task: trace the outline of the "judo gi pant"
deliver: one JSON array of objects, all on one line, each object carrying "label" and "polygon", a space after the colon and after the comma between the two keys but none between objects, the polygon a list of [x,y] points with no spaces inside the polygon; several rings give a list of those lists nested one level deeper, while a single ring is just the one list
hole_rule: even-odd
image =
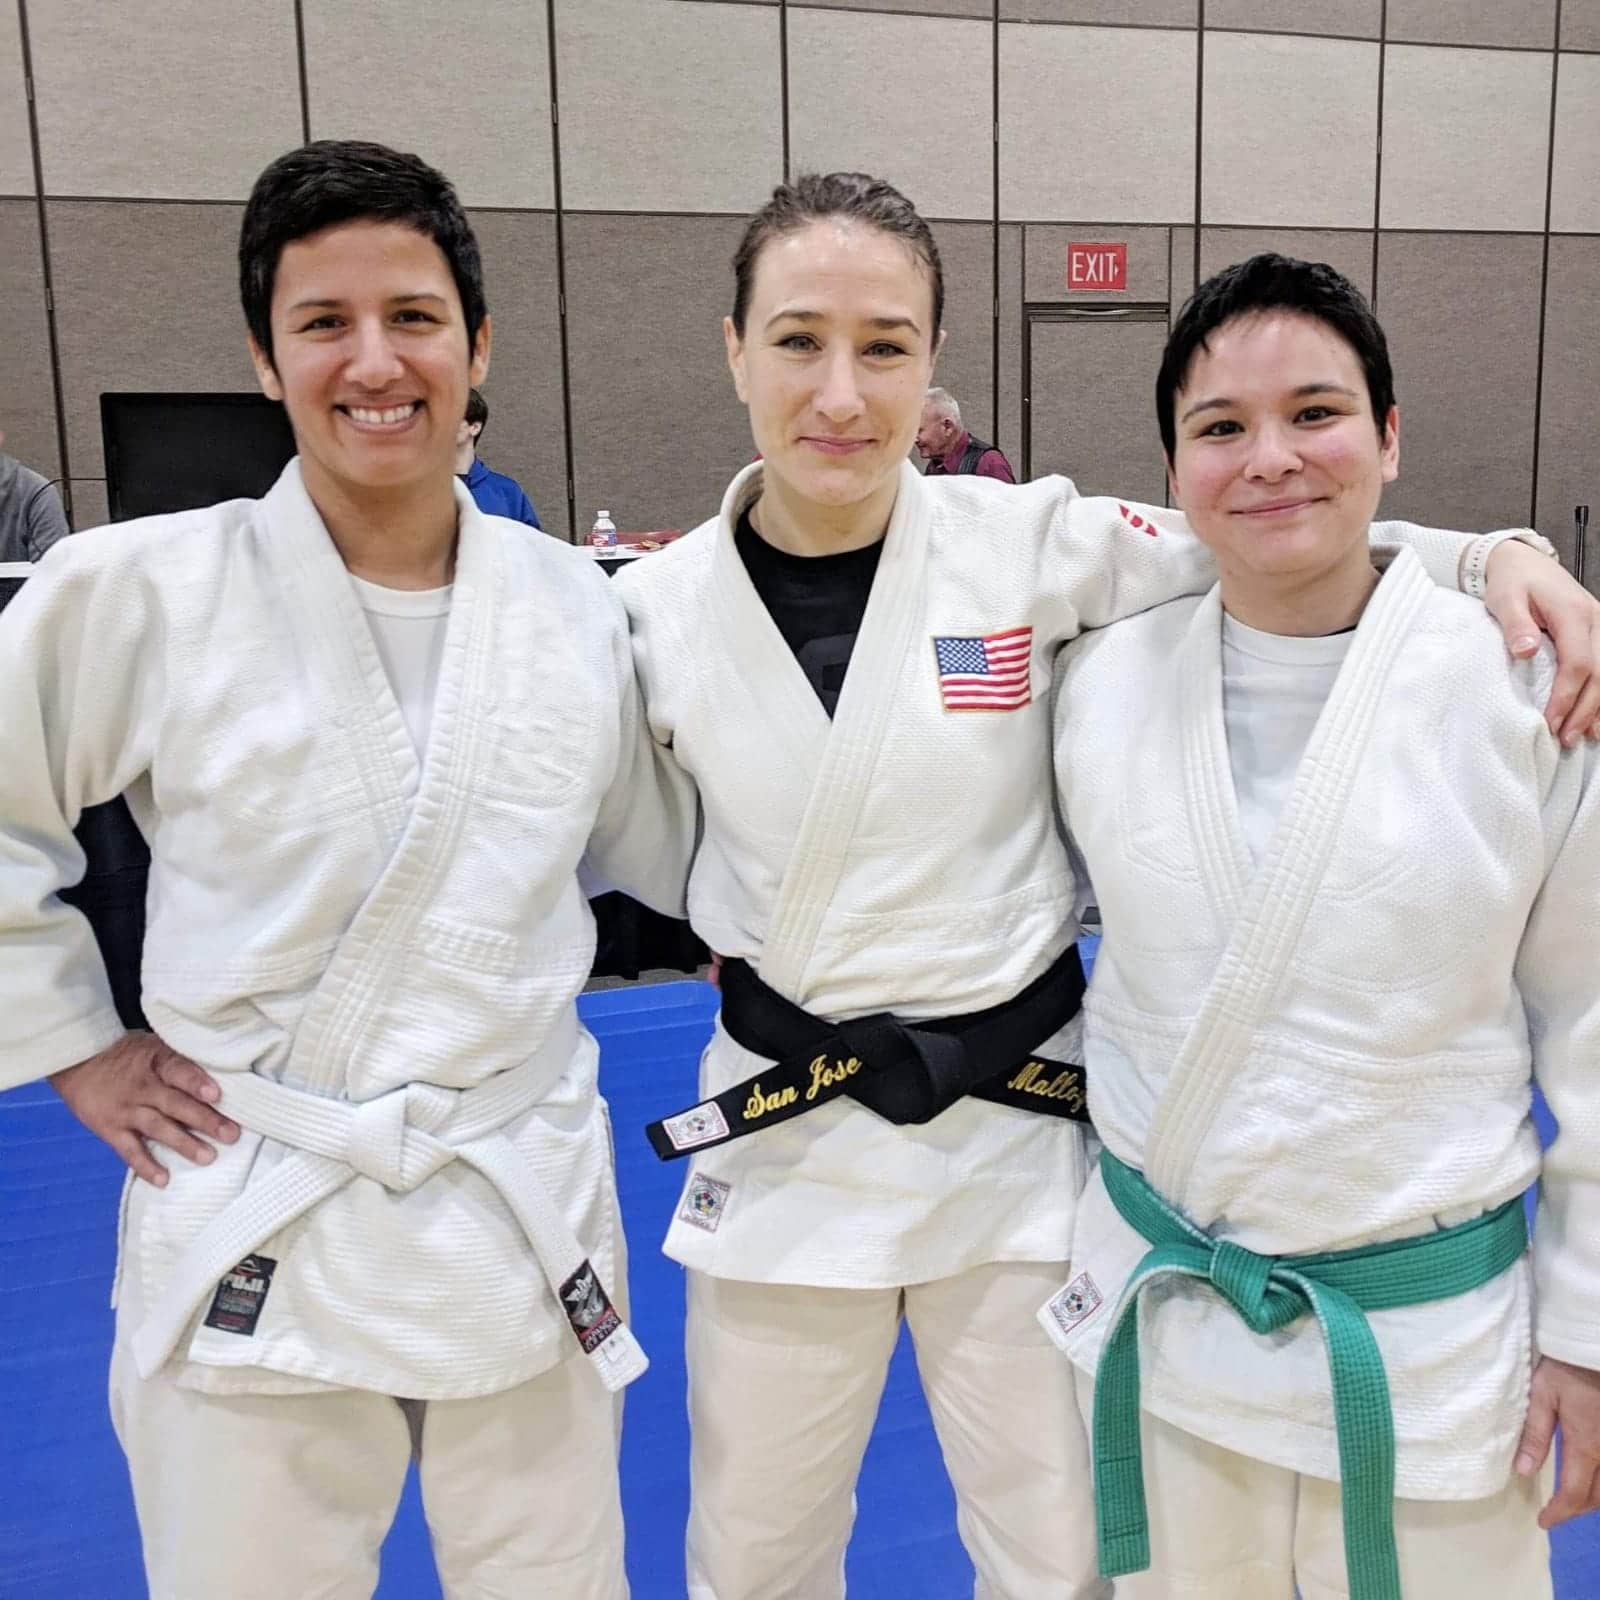
[{"label": "judo gi pant", "polygon": [[[1116,1600],[1295,1600],[1297,1591],[1302,1600],[1344,1600],[1347,1594],[1339,1484],[1261,1462],[1215,1445],[1143,1412],[1141,1432],[1153,1562],[1151,1569],[1116,1580]],[[1551,1600],[1548,1537],[1535,1525],[1538,1511],[1551,1489],[1550,1469],[1530,1481],[1514,1477],[1497,1496],[1471,1501],[1395,1500],[1395,1529],[1404,1600]]]},{"label": "judo gi pant", "polygon": [[434,1554],[447,1600],[626,1600],[622,1524],[617,1475],[617,1402],[580,1355],[510,1390],[471,1399],[403,1403],[379,1393],[349,1389],[306,1395],[212,1395],[177,1386],[169,1367],[144,1381],[120,1344],[112,1358],[112,1417],[129,1462],[151,1600],[369,1600],[377,1584],[379,1549],[392,1521],[414,1448]]},{"label": "judo gi pant", "polygon": [[862,1290],[759,1284],[688,1273],[687,1347],[691,1430],[691,1507],[687,1549],[689,1600],[836,1600],[845,1593],[841,1566],[854,1515],[854,1488],[903,1316],[910,1329],[920,1374],[958,1504],[958,1531],[977,1571],[976,1600],[1099,1600],[1111,1590],[1096,1577],[1089,1455],[1070,1370],[1033,1317],[1068,1274],[1064,1263],[991,1263],[946,1279],[894,1289]]}]

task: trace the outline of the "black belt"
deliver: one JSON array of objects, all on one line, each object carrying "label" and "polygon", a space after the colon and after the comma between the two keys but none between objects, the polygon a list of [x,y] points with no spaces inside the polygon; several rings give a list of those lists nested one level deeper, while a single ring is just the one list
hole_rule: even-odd
[{"label": "black belt", "polygon": [[1010,1000],[979,1013],[908,1023],[885,1011],[837,1023],[814,1016],[770,987],[741,959],[722,964],[722,1028],[742,1047],[772,1060],[774,1065],[714,1097],[647,1126],[646,1133],[659,1158],[669,1160],[736,1139],[791,1119],[846,1093],[893,1124],[926,1123],[967,1094],[1020,1109],[1087,1122],[1086,1081],[1083,1066],[1037,1056],[1033,1048],[1068,1023],[1080,1007],[1086,981],[1076,947],[1070,945],[1053,965]]}]

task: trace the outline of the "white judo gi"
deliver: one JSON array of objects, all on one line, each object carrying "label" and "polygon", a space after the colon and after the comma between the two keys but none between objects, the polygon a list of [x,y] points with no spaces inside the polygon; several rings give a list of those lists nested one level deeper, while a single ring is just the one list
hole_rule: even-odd
[{"label": "white judo gi", "polygon": [[[733,542],[739,516],[762,489],[759,463],[734,479],[718,517],[622,576],[650,727],[699,786],[705,826],[688,887],[691,922],[715,951],[748,961],[771,987],[819,1016],[841,1019],[887,1010],[910,1019],[964,1014],[1005,1002],[1046,969],[1076,935],[1074,877],[1056,825],[1050,767],[1049,678],[1057,648],[1078,633],[1212,582],[1211,560],[1177,513],[1080,497],[1059,477],[1016,488],[974,478],[923,479],[907,464],[836,713],[831,721],[750,581]],[[696,1600],[837,1596],[856,1478],[902,1309],[910,1326],[983,1597],[1096,1595],[1083,1447],[1071,1379],[1021,1309],[1067,1258],[1075,1204],[1092,1156],[1081,1125],[967,1097],[924,1126],[893,1126],[849,1099],[691,1157],[666,1252],[691,1269],[688,1339],[693,1450],[689,1589]],[[1021,679],[974,705],[942,672],[938,643],[1018,635],[1029,640]],[[715,1095],[766,1066],[718,1025],[701,1065],[701,1094]],[[1451,584],[1463,537],[1409,530]],[[1036,1047],[1043,1056],[1079,1061],[1076,1023]]]},{"label": "white judo gi", "polygon": [[[1268,1256],[1333,1251],[1429,1233],[1493,1211],[1541,1177],[1540,1145],[1528,1112],[1536,1076],[1562,1129],[1544,1165],[1533,1258],[1454,1298],[1369,1313],[1393,1398],[1399,1559],[1407,1600],[1548,1594],[1538,1487],[1510,1479],[1535,1350],[1586,1367],[1600,1367],[1600,786],[1593,745],[1564,753],[1542,719],[1552,663],[1509,664],[1498,630],[1477,605],[1436,589],[1409,553],[1390,560],[1317,719],[1259,866],[1248,851],[1224,723],[1220,593],[1173,603],[1073,646],[1062,660],[1056,764],[1063,814],[1089,869],[1106,928],[1085,1010],[1092,1116],[1106,1148],[1212,1236]],[[1259,1335],[1208,1285],[1168,1277],[1139,1299],[1142,1397],[1154,1567],[1118,1583],[1118,1594],[1243,1599],[1345,1593],[1329,1363],[1315,1317]],[[1145,1238],[1119,1215],[1098,1172],[1078,1206],[1071,1285],[1041,1315],[1076,1364],[1093,1376]]]},{"label": "white judo gi", "polygon": [[268,497],[109,528],[63,542],[0,620],[0,1086],[44,1076],[104,1049],[122,1035],[88,924],[57,897],[84,865],[70,830],[81,808],[125,791],[152,849],[142,1002],[159,1036],[214,1074],[243,1136],[204,1167],[176,1161],[165,1190],[129,1181],[121,1221],[114,1410],[131,1462],[155,1595],[366,1595],[412,1442],[394,1397],[430,1403],[412,1416],[440,1490],[427,1508],[451,1593],[619,1595],[623,1586],[611,1391],[642,1370],[642,1355],[591,1279],[622,1303],[624,1256],[596,1047],[573,1007],[593,960],[593,922],[575,872],[587,848],[599,873],[670,910],[678,905],[696,818],[692,791],[642,727],[622,607],[586,556],[480,512],[459,485],[456,571],[425,760],[418,759],[348,573],[291,463]]}]

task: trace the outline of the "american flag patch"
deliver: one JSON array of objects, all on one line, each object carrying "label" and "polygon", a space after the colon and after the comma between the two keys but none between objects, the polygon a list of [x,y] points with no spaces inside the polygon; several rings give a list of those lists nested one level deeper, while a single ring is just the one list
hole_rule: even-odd
[{"label": "american flag patch", "polygon": [[942,702],[946,710],[1013,710],[1031,702],[1030,671],[1032,628],[1026,626],[977,637],[936,636],[933,640]]}]

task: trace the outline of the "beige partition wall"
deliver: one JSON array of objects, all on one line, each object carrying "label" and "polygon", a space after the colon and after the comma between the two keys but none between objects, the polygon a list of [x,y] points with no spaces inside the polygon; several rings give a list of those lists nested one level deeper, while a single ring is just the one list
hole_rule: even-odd
[{"label": "beige partition wall", "polygon": [[[1403,420],[1402,476],[1387,500],[1394,511],[1469,524],[1529,520],[1569,544],[1574,502],[1600,503],[1600,452],[1589,401],[1600,329],[1600,0],[936,0],[459,0],[443,28],[432,0],[171,0],[108,9],[65,0],[0,0],[0,286],[9,315],[0,322],[0,425],[19,454],[71,482],[77,523],[105,514],[97,399],[102,388],[232,389],[249,384],[232,262],[239,208],[261,164],[306,136],[367,136],[418,150],[454,177],[481,233],[497,334],[486,459],[523,480],[554,533],[579,537],[602,502],[632,526],[686,525],[706,515],[753,446],[724,368],[721,336],[740,221],[787,172],[843,166],[879,172],[901,185],[933,221],[947,269],[949,341],[938,373],[978,433],[1085,479],[1132,471],[1145,493],[1155,429],[1148,399],[1156,322],[1122,340],[1048,317],[1052,305],[1179,306],[1200,274],[1267,247],[1330,260],[1373,295],[1395,346]],[[1129,272],[1121,289],[1068,287],[1066,249],[1084,241],[1125,245]],[[1034,367],[1052,386],[1035,409],[1023,383]]]}]

